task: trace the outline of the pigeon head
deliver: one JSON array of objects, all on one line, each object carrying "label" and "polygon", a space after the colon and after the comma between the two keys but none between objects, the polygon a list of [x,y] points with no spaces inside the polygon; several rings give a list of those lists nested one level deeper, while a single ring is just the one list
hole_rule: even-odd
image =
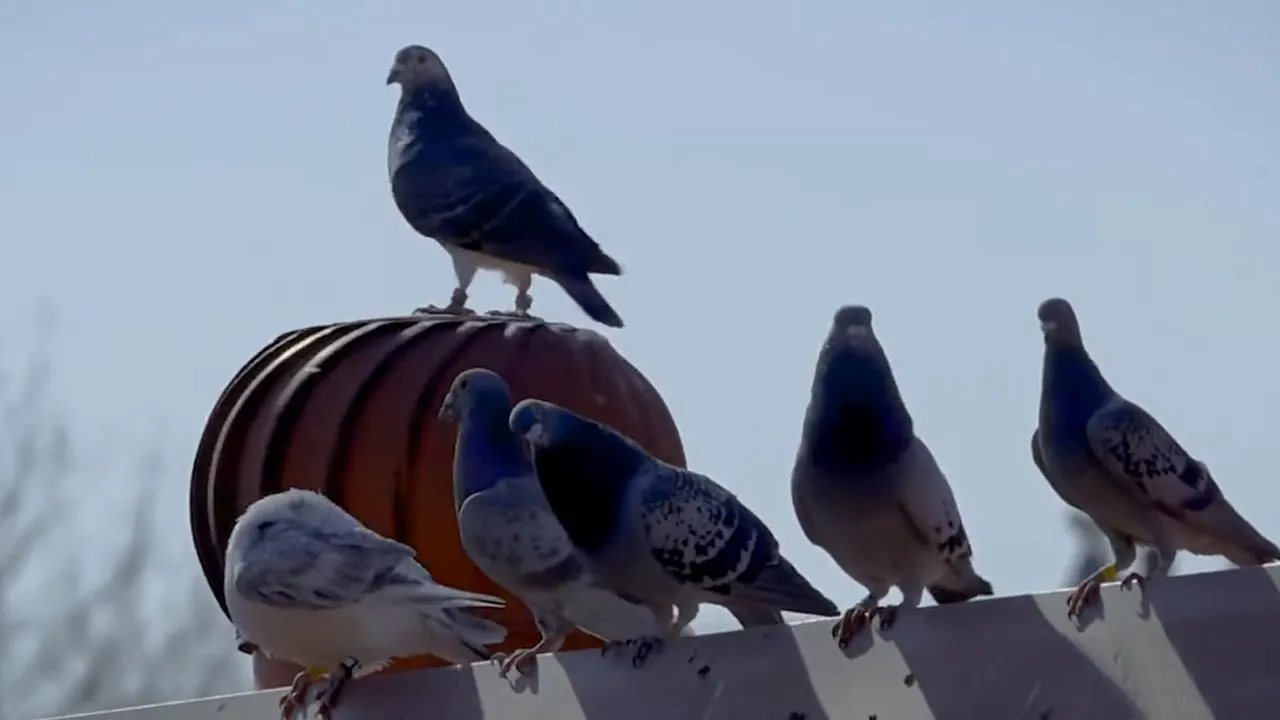
[{"label": "pigeon head", "polygon": [[615,431],[559,406],[539,400],[527,399],[517,404],[510,416],[510,428],[527,439],[540,485],[553,511],[575,544],[589,552],[606,545],[615,524],[613,519],[618,511],[632,479],[650,457],[638,445]]},{"label": "pigeon head", "polygon": [[511,410],[511,400],[509,388],[501,376],[485,368],[473,368],[460,373],[456,378],[441,404],[439,418],[446,422],[456,422],[467,419],[484,422],[492,422],[505,425]]},{"label": "pigeon head", "polygon": [[512,431],[522,436],[536,449],[586,445],[616,433],[587,418],[555,404],[537,399],[528,399],[521,402],[510,412],[509,425]]},{"label": "pigeon head", "polygon": [[815,381],[814,391],[830,398],[839,398],[846,403],[877,406],[887,410],[900,403],[898,390],[886,355],[872,328],[872,313],[866,306],[854,305],[840,308],[834,315],[832,326],[821,351]]},{"label": "pigeon head", "polygon": [[261,498],[251,504],[237,519],[228,542],[228,555],[239,554],[279,533],[301,528],[330,528],[349,524],[353,520],[345,511],[323,495],[309,490],[293,488]]},{"label": "pigeon head", "polygon": [[1078,419],[1085,418],[1115,395],[1083,344],[1080,329],[1074,310],[1068,301],[1054,297],[1041,302],[1037,313],[1045,341],[1045,352],[1042,373],[1042,403],[1052,399],[1051,407],[1057,408],[1059,413]]},{"label": "pigeon head", "polygon": [[1054,297],[1043,301],[1038,308],[1037,314],[1046,343],[1058,345],[1082,345],[1082,340],[1078,320],[1072,307],[1068,301],[1062,298]]},{"label": "pigeon head", "polygon": [[554,462],[557,467],[581,472],[584,477],[590,477],[595,472],[601,476],[619,476],[630,472],[643,463],[647,455],[635,442],[610,428],[555,404],[535,399],[522,400],[512,411],[509,420],[511,430],[525,438],[533,452],[535,464],[540,470],[549,462]]},{"label": "pigeon head", "polygon": [[397,83],[407,92],[421,89],[445,89],[456,92],[454,84],[448,71],[440,57],[432,49],[419,45],[409,45],[396,53],[392,66],[386,78],[386,85]]}]

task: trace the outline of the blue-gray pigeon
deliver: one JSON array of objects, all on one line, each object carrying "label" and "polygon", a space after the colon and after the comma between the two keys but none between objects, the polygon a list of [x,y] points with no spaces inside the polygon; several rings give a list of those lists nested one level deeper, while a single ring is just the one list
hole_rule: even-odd
[{"label": "blue-gray pigeon", "polygon": [[398,51],[386,83],[400,83],[402,91],[389,136],[388,169],[394,202],[405,219],[416,231],[439,242],[451,256],[458,284],[446,308],[426,307],[423,312],[466,313],[467,290],[479,268],[501,271],[506,281],[517,288],[514,316],[527,317],[533,298],[528,294],[534,274],[554,279],[595,321],[611,327],[622,327],[622,320],[593,284],[588,274],[622,275],[621,267],[589,236],[559,197],[539,181],[525,163],[469,115],[445,66],[435,51],[413,44]]},{"label": "blue-gray pigeon", "polygon": [[[800,525],[810,541],[824,549],[847,574],[868,589],[868,595],[845,613],[832,630],[841,647],[847,646],[856,633],[878,615],[883,629],[903,613],[917,607],[926,588],[939,604],[959,602],[994,593],[991,585],[973,568],[972,549],[949,483],[925,443],[915,434],[913,420],[902,399],[887,358],[872,328],[872,312],[864,306],[840,307],[819,356],[792,478],[792,499]],[[902,592],[902,603],[896,607],[878,605],[894,585]]]}]

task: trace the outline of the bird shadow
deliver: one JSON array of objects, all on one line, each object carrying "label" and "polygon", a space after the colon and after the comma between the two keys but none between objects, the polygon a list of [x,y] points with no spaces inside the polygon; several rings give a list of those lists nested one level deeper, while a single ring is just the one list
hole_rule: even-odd
[{"label": "bird shadow", "polygon": [[333,720],[390,720],[394,718],[420,717],[429,712],[431,717],[446,717],[452,720],[484,720],[486,716],[475,669],[485,664],[470,667],[456,666],[388,673],[370,676],[351,683],[332,713]]},{"label": "bird shadow", "polygon": [[1280,647],[1280,567],[1251,567],[1168,577],[1151,581],[1139,590],[1141,599],[1128,601],[1145,608],[1144,629],[1152,645],[1168,643],[1175,657],[1164,659],[1170,674],[1186,672],[1208,712],[1219,718],[1251,717],[1268,714],[1259,709],[1280,705]]},{"label": "bird shadow", "polygon": [[[583,716],[589,720],[648,720],[656,715],[701,720],[735,720],[739,718],[802,718],[806,720],[831,720],[812,684],[806,662],[790,625],[778,625],[667,640],[664,647],[647,657],[640,667],[635,666],[633,653],[579,651],[560,663],[578,699]],[[655,701],[664,709],[655,713]]]},{"label": "bird shadow", "polygon": [[[862,665],[874,662],[882,666],[893,662],[879,651],[884,644],[893,646],[905,667],[902,685],[921,694],[935,720],[1005,718],[1135,717],[1135,706],[1125,691],[1072,638],[1080,633],[1066,614],[1060,594],[985,599],[962,604],[923,608],[878,634],[878,640]],[[855,645],[872,644],[872,637],[859,638]]]}]

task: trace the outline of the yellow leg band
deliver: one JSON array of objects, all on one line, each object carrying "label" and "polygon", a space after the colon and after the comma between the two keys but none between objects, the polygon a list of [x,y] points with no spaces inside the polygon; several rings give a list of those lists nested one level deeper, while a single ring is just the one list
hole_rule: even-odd
[{"label": "yellow leg band", "polygon": [[1103,581],[1108,582],[1114,581],[1118,578],[1119,570],[1114,564],[1110,564],[1101,569],[1101,577]]}]

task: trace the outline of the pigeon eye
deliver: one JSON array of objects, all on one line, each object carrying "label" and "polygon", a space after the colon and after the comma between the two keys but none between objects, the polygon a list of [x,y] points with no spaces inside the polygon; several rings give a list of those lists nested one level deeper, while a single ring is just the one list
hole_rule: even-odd
[{"label": "pigeon eye", "polygon": [[260,534],[265,532],[277,524],[277,521],[272,520],[270,521],[266,521],[260,522],[257,526],[257,530]]}]

